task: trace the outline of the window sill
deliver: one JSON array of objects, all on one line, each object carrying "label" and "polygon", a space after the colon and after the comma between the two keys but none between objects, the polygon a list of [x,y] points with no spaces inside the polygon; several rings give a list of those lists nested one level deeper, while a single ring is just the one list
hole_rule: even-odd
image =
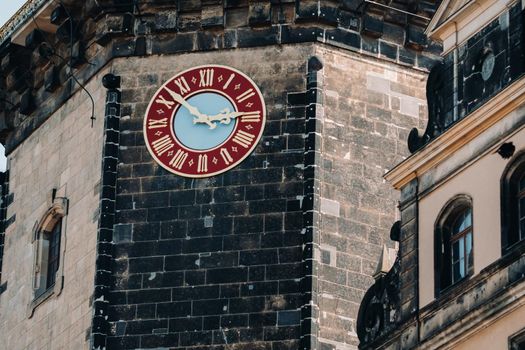
[{"label": "window sill", "polygon": [[41,294],[33,299],[33,301],[29,304],[28,309],[28,318],[32,318],[35,309],[41,304],[55,294],[55,284],[54,284]]},{"label": "window sill", "polygon": [[505,260],[506,259],[512,259],[513,256],[517,257],[521,256],[522,253],[525,252],[525,239],[523,239],[507,247],[502,250],[502,255],[501,259]]},{"label": "window sill", "polygon": [[474,274],[475,273],[471,272],[453,284],[441,290],[435,294],[435,300],[444,299],[446,299],[448,295],[452,294],[458,289],[465,285],[471,278]]}]

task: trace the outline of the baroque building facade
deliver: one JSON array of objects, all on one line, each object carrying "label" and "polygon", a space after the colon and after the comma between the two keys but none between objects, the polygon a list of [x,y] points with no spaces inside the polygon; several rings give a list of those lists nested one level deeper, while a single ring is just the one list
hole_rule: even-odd
[{"label": "baroque building facade", "polygon": [[[1,31],[1,136],[8,160],[8,169],[2,176],[0,248],[0,348],[13,349],[273,349],[351,350],[359,346],[355,324],[360,302],[372,281],[380,255],[390,255],[396,246],[386,238],[396,215],[397,192],[382,181],[382,175],[409,154],[405,142],[413,125],[424,127],[427,114],[425,86],[429,69],[437,62],[442,48],[423,34],[437,5],[434,1],[395,1],[387,3],[359,0],[297,0],[263,1],[234,0],[56,1],[30,0]],[[224,66],[253,83],[252,88],[216,98],[230,101],[236,110],[260,96],[265,104],[244,121],[265,123],[258,137],[248,128],[225,135],[240,147],[254,149],[234,167],[210,177],[181,174],[183,167],[197,166],[201,173],[234,159],[235,145],[216,158],[210,153],[170,153],[176,147],[160,131],[180,132],[173,142],[188,135],[197,146],[210,140],[163,121],[162,112],[175,119],[184,108],[209,124],[200,126],[211,129],[243,125],[243,116],[222,111],[202,112],[207,105],[183,96],[203,83],[228,85],[230,76],[209,73]],[[185,82],[171,79],[195,71]],[[159,158],[171,154],[166,166]],[[145,119],[152,110],[157,119]]]},{"label": "baroque building facade", "polygon": [[395,265],[376,276],[376,282],[366,293],[360,308],[357,325],[361,349],[523,349],[525,345],[525,227],[523,219],[525,211],[524,189],[525,184],[524,77],[524,44],[523,3],[518,1],[451,1],[441,3],[426,32],[430,37],[443,42],[443,61],[431,69],[427,84],[429,120],[422,136],[416,128],[410,133],[408,145],[413,154],[390,171],[384,176],[401,194],[400,204],[401,218],[393,227],[391,237],[400,243]]}]

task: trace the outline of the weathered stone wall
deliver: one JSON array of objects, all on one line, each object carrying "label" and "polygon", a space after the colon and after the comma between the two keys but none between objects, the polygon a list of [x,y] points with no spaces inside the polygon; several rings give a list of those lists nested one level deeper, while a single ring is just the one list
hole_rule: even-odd
[{"label": "weathered stone wall", "polygon": [[382,61],[363,58],[357,55],[325,47],[317,47],[317,53],[324,61],[324,81],[321,159],[322,168],[318,176],[320,187],[320,235],[319,280],[320,342],[329,344],[322,349],[350,349],[358,344],[355,325],[358,309],[365,292],[373,282],[372,276],[377,268],[383,245],[394,248],[394,242],[388,238],[389,230],[396,219],[399,194],[381,179],[385,172],[409,155],[406,142],[409,130],[413,127],[425,125],[426,113],[425,87],[426,79],[425,73]]},{"label": "weathered stone wall", "polygon": [[[93,290],[99,195],[100,167],[101,162],[103,114],[105,91],[100,88],[100,79],[95,76],[87,86],[94,98],[97,118],[91,128],[91,103],[84,92],[78,92],[61,108],[9,155],[9,184],[12,201],[7,210],[10,225],[6,229],[2,279],[0,284],[7,281],[7,288],[0,296],[0,349],[87,349],[90,324],[92,319],[90,298]],[[64,281],[61,293],[53,295],[37,307],[31,318],[29,305],[33,299],[32,289],[34,256],[32,240],[34,223],[40,220],[49,208],[52,189],[61,189],[69,201],[69,210],[63,221],[63,231],[61,245],[66,249],[62,260]]]},{"label": "weathered stone wall", "polygon": [[[146,348],[167,346],[184,349],[200,345],[207,349],[219,349],[223,344],[240,343],[236,349],[268,349],[273,345],[280,349],[297,349],[299,345],[302,296],[302,212],[304,140],[304,109],[287,110],[287,95],[291,92],[304,92],[306,85],[306,64],[313,51],[312,45],[265,48],[132,59],[122,59],[115,62],[114,71],[122,77],[122,104],[121,133],[117,193],[117,224],[115,228],[116,258],[116,286],[112,294],[110,312],[113,336],[108,338],[108,348]],[[144,112],[150,99],[161,84],[176,73],[192,66],[206,63],[223,64],[237,68],[251,77],[261,89],[267,108],[267,126],[256,151],[239,166],[225,174],[207,179],[187,179],[171,174],[156,164],[144,145],[142,130]]]}]

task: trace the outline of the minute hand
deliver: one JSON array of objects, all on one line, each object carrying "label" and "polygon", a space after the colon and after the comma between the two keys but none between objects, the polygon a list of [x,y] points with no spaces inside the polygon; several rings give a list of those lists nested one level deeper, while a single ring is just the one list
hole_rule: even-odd
[{"label": "minute hand", "polygon": [[187,109],[188,109],[191,114],[197,116],[197,117],[201,117],[204,115],[203,114],[199,112],[197,108],[191,105],[179,94],[172,90],[167,87],[164,87],[166,90],[174,100],[183,106]]}]

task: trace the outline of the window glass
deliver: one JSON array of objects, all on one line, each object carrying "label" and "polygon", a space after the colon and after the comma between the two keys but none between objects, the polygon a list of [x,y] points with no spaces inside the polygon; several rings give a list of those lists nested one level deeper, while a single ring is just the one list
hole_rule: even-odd
[{"label": "window glass", "polygon": [[46,287],[49,288],[54,285],[56,278],[56,273],[59,267],[60,247],[61,221],[59,221],[54,227],[52,231],[49,235],[49,246],[47,280]]},{"label": "window glass", "polygon": [[439,236],[440,245],[436,246],[436,258],[436,268],[440,271],[436,278],[436,293],[439,294],[439,292],[467,277],[473,271],[473,254],[472,209],[470,200],[461,195],[457,200],[452,202],[444,211],[444,216],[437,221],[437,233]]}]

